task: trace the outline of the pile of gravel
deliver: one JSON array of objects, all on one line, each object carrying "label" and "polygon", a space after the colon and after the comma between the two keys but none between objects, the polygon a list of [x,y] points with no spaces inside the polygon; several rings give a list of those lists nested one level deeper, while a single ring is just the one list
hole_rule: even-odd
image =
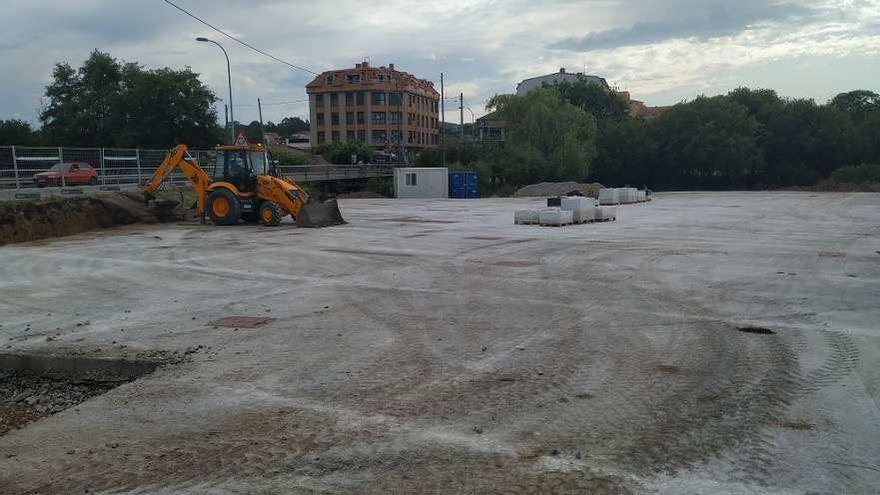
[{"label": "pile of gravel", "polygon": [[515,192],[515,197],[541,197],[565,195],[571,192],[578,191],[582,193],[586,196],[597,198],[600,190],[605,187],[599,183],[579,183],[570,181],[568,182],[544,182],[523,187]]}]

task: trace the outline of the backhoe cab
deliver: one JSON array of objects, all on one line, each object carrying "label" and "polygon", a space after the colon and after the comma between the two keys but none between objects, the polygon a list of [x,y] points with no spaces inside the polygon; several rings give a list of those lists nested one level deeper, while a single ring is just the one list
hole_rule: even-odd
[{"label": "backhoe cab", "polygon": [[196,208],[202,219],[206,213],[216,225],[233,225],[242,220],[253,223],[259,222],[268,226],[277,226],[284,216],[291,215],[299,226],[316,227],[345,224],[335,200],[322,203],[308,203],[309,195],[292,180],[281,178],[263,146],[217,146],[210,175],[188,154],[186,145],[178,145],[168,153],[148,184],[141,189],[144,194],[158,189],[165,177],[178,167],[190,181],[197,194]]}]

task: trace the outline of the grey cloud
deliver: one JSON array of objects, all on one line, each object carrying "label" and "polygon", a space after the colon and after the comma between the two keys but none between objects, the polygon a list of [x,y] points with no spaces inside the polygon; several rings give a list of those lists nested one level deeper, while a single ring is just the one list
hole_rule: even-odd
[{"label": "grey cloud", "polygon": [[743,31],[750,25],[761,22],[787,22],[812,20],[820,14],[819,10],[792,3],[769,3],[758,0],[751,0],[738,2],[718,1],[708,2],[680,1],[664,3],[664,9],[668,18],[654,21],[645,21],[637,22],[628,27],[623,27],[591,32],[582,37],[570,37],[553,44],[549,48],[576,51],[587,51],[655,43],[673,39],[691,38],[708,39],[736,34]]}]

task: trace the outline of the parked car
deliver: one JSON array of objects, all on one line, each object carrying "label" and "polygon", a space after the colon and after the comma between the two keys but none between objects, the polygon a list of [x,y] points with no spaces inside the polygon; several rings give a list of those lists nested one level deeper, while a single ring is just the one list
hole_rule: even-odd
[{"label": "parked car", "polygon": [[88,164],[81,162],[74,162],[70,163],[59,163],[52,166],[48,171],[40,173],[34,175],[34,183],[39,187],[69,185],[93,185],[97,184],[97,171]]},{"label": "parked car", "polygon": [[373,164],[383,164],[398,163],[398,157],[396,154],[385,152],[375,152],[372,161]]}]

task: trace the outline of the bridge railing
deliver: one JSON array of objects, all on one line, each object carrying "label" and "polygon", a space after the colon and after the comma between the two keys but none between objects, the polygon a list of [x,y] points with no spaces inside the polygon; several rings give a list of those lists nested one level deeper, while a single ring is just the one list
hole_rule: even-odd
[{"label": "bridge railing", "polygon": [[[27,189],[37,187],[35,176],[50,169],[54,164],[75,162],[86,163],[98,173],[94,183],[100,186],[137,186],[146,183],[164,159],[168,150],[133,148],[93,148],[0,146],[0,189]],[[308,182],[385,177],[392,175],[393,167],[389,165],[316,165],[279,166],[282,175],[300,182]],[[211,173],[212,153],[207,150],[189,150],[190,155],[203,167]],[[179,171],[175,171],[165,181],[174,185],[185,183],[186,179]]]}]

